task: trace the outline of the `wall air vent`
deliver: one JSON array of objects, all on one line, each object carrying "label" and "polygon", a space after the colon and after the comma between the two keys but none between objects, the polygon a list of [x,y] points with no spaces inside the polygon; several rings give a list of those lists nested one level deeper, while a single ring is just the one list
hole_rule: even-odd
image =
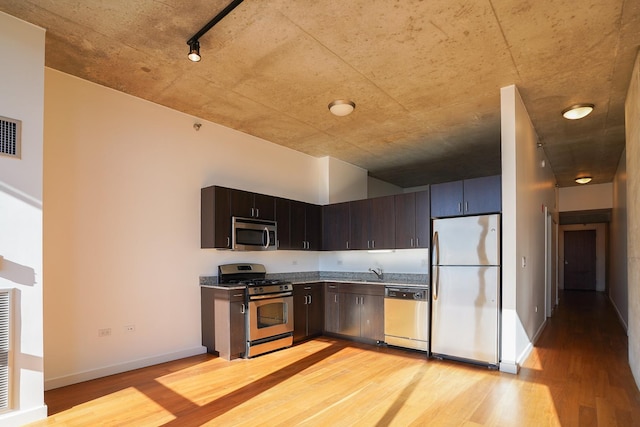
[{"label": "wall air vent", "polygon": [[0,116],[0,155],[17,158],[21,158],[21,121]]},{"label": "wall air vent", "polygon": [[0,413],[10,409],[11,383],[11,372],[12,371],[11,354],[11,290],[0,290]]}]

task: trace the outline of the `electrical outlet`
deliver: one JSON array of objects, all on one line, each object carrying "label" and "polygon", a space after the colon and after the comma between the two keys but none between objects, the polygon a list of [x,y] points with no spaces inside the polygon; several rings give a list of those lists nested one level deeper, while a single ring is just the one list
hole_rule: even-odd
[{"label": "electrical outlet", "polygon": [[103,329],[98,329],[98,337],[103,337],[110,336],[111,334],[111,328],[105,328]]},{"label": "electrical outlet", "polygon": [[135,332],[135,325],[125,325],[124,328],[125,332]]}]

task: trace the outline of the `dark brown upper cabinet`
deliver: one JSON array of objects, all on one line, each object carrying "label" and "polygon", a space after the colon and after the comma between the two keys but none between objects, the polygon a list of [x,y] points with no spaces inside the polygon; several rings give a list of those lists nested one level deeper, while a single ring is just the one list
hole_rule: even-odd
[{"label": "dark brown upper cabinet", "polygon": [[428,248],[430,239],[430,203],[429,190],[424,190],[419,192],[395,195],[395,249]]},{"label": "dark brown upper cabinet", "polygon": [[319,250],[321,242],[321,206],[297,201],[290,200],[290,211],[291,249],[296,250]]},{"label": "dark brown upper cabinet", "polygon": [[362,249],[366,250],[383,249],[394,249],[395,241],[395,209],[394,196],[381,197],[350,202],[350,208],[351,212],[350,219],[350,249]]},{"label": "dark brown upper cabinet", "polygon": [[201,248],[230,248],[231,244],[231,224],[230,189],[224,187],[213,186],[201,189]]},{"label": "dark brown upper cabinet", "polygon": [[346,250],[350,249],[350,202],[345,202],[322,206],[322,249],[329,251]]},{"label": "dark brown upper cabinet", "polygon": [[234,189],[231,189],[231,212],[232,216],[251,218],[256,218],[270,220],[275,220],[275,198],[271,196]]},{"label": "dark brown upper cabinet", "polygon": [[491,176],[451,182],[431,185],[431,217],[436,218],[501,212],[501,175]]}]

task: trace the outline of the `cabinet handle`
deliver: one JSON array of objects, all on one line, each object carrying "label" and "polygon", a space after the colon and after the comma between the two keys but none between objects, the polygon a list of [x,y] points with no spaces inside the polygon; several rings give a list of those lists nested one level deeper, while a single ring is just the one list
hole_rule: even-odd
[{"label": "cabinet handle", "polygon": [[468,202],[469,201],[465,202],[465,212],[468,212],[469,210],[469,206]]},{"label": "cabinet handle", "polygon": [[308,303],[308,295],[305,295],[304,298],[304,305],[307,305]]},{"label": "cabinet handle", "polygon": [[304,287],[304,290],[309,290],[313,289],[309,286],[310,287]]},{"label": "cabinet handle", "polygon": [[334,302],[337,303],[338,303],[338,296],[336,293],[334,296]]},{"label": "cabinet handle", "polygon": [[374,249],[375,249],[375,240],[372,240],[372,243],[371,248]]},{"label": "cabinet handle", "polygon": [[251,211],[250,217],[251,215],[251,217],[255,217],[254,213],[254,209],[252,206]]},{"label": "cabinet handle", "polygon": [[416,247],[419,247],[419,238],[416,238]]},{"label": "cabinet handle", "polygon": [[349,242],[347,239],[346,244],[346,249],[349,249]]},{"label": "cabinet handle", "polygon": [[313,303],[312,302],[312,295],[308,295],[309,301],[308,305],[309,304]]},{"label": "cabinet handle", "polygon": [[259,210],[259,208],[256,208],[256,216],[257,218],[260,217]]},{"label": "cabinet handle", "polygon": [[412,247],[414,247],[414,239],[412,238],[410,238],[410,247],[414,248]]},{"label": "cabinet handle", "polygon": [[228,235],[227,240],[227,247],[230,247],[230,238]]},{"label": "cabinet handle", "polygon": [[458,204],[458,212],[462,212],[462,204],[460,201]]},{"label": "cabinet handle", "polygon": [[244,314],[246,312],[245,305],[246,304],[242,303],[241,308],[241,313]]}]

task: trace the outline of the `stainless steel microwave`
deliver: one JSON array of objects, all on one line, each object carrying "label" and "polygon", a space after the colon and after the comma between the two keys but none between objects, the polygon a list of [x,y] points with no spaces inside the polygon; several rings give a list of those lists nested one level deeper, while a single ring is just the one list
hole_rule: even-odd
[{"label": "stainless steel microwave", "polygon": [[232,249],[240,251],[264,251],[277,249],[277,222],[269,220],[250,218],[232,217]]}]

